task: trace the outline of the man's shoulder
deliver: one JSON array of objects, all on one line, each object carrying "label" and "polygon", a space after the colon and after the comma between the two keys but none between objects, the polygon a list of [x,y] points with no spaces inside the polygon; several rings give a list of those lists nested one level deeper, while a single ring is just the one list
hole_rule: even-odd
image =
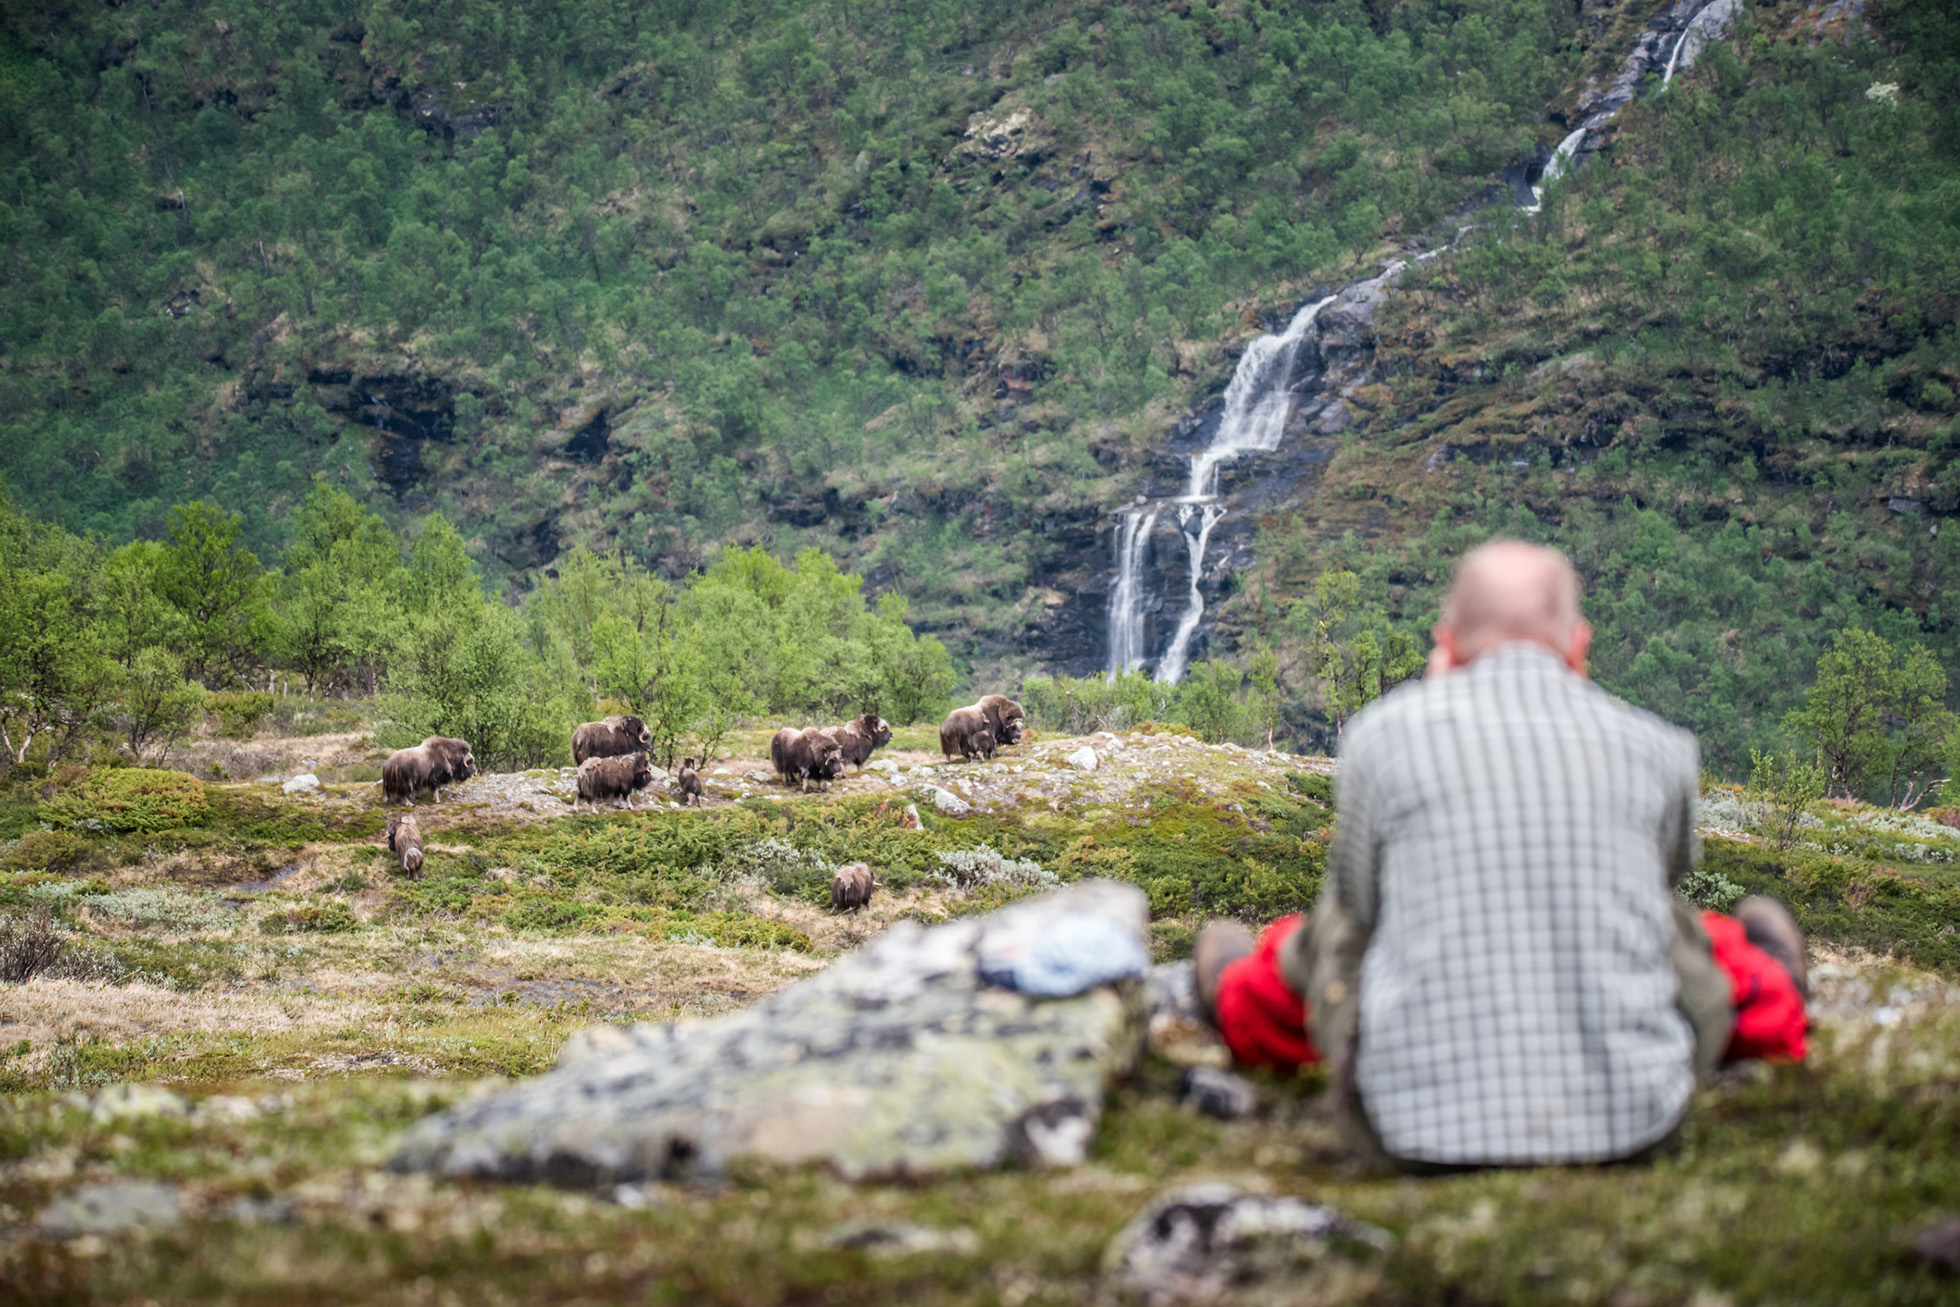
[{"label": "man's shoulder", "polygon": [[1573,732],[1645,744],[1664,757],[1684,760],[1693,771],[1699,769],[1699,751],[1694,734],[1618,697],[1586,678],[1573,673],[1552,656],[1487,655],[1470,666],[1445,676],[1405,683],[1368,706],[1351,721],[1342,739],[1342,756],[1375,753],[1401,746],[1421,749],[1427,732],[1446,723],[1473,726],[1486,721],[1494,728],[1516,721],[1522,713],[1547,711],[1571,722]]}]

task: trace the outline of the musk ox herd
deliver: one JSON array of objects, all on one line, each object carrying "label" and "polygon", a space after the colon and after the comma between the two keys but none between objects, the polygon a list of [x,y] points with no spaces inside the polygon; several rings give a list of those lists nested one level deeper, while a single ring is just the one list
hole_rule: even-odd
[{"label": "musk ox herd", "polygon": [[[652,784],[651,734],[641,717],[622,715],[577,725],[571,740],[576,765],[574,810],[603,801],[634,809],[636,794]],[[892,742],[892,726],[873,712],[838,726],[779,730],[770,743],[771,763],[784,784],[798,784],[805,793],[814,781],[822,792],[849,767],[862,771],[874,751]],[[432,735],[414,746],[393,752],[382,765],[383,800],[407,804],[426,790],[440,803],[443,789],[479,774],[471,746],[466,740]],[[940,727],[941,752],[947,758],[990,760],[1000,748],[1022,743],[1026,716],[1020,703],[994,693],[950,713]],[[419,875],[424,861],[422,832],[412,812],[390,814],[386,839],[406,875]],[[865,906],[878,884],[867,864],[853,863],[838,870],[832,889],[832,910],[853,913]],[[675,778],[684,805],[701,806],[704,788],[694,757],[687,757]]]}]

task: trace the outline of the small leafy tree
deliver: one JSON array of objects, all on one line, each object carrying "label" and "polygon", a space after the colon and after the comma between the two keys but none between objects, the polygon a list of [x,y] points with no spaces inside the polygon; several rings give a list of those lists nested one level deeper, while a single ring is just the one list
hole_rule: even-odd
[{"label": "small leafy tree", "polygon": [[139,651],[119,677],[120,701],[113,714],[119,732],[137,762],[162,762],[181,737],[192,729],[204,712],[208,694],[203,686],[184,677],[184,660],[171,650],[154,646]]},{"label": "small leafy tree", "polygon": [[169,519],[169,544],[160,559],[157,574],[159,590],[184,618],[186,659],[190,673],[202,680],[228,679],[244,671],[263,654],[273,628],[266,593],[266,578],[255,555],[239,543],[243,518],[198,501],[172,508]]},{"label": "small leafy tree", "polygon": [[1888,805],[1910,810],[1942,781],[1931,773],[1940,768],[1956,733],[1956,717],[1945,707],[1946,675],[1928,649],[1915,645],[1901,661],[1889,643],[1871,631],[1850,627],[1838,632],[1832,647],[1818,661],[1815,678],[1802,707],[1789,713],[1785,726],[1814,747],[1830,793],[1852,800],[1883,783]]},{"label": "small leafy tree", "polygon": [[1362,603],[1360,577],[1346,570],[1321,574],[1315,581],[1311,596],[1295,601],[1291,618],[1305,645],[1305,669],[1317,684],[1318,705],[1340,733],[1352,715],[1396,685],[1419,674],[1424,663],[1421,645],[1413,633],[1390,622],[1383,610]]},{"label": "small leafy tree", "polygon": [[1752,750],[1752,769],[1750,787],[1767,807],[1765,829],[1779,849],[1789,847],[1794,841],[1799,824],[1809,804],[1824,794],[1826,778],[1824,769],[1816,763],[1793,755],[1778,756],[1772,753]]},{"label": "small leafy tree", "polygon": [[1222,660],[1208,660],[1192,666],[1179,681],[1174,713],[1208,742],[1220,743],[1243,733],[1246,718],[1245,706],[1238,697],[1245,678],[1242,669]]}]

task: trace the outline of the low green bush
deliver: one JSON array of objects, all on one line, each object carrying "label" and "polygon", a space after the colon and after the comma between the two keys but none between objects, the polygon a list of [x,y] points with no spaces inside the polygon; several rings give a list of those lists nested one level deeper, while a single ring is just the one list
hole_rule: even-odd
[{"label": "low green bush", "polygon": [[250,739],[272,711],[275,703],[274,696],[264,691],[223,691],[209,694],[206,706],[219,719],[220,734],[229,739]]},{"label": "low green bush", "polygon": [[339,933],[357,929],[359,922],[345,905],[330,902],[325,904],[300,904],[276,911],[262,920],[260,930],[266,934],[321,933]]},{"label": "low green bush", "polygon": [[63,830],[30,832],[22,836],[18,844],[0,852],[0,868],[23,871],[69,872],[83,869],[99,856],[91,842],[75,832]]},{"label": "low green bush", "polygon": [[40,819],[56,827],[144,833],[201,825],[210,811],[204,783],[182,772],[133,768],[110,769],[92,768],[39,805]]}]

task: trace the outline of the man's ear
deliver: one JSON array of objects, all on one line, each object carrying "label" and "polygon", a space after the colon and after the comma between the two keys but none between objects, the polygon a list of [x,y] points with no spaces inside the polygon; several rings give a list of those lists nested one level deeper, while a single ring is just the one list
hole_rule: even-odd
[{"label": "man's ear", "polygon": [[1584,676],[1588,675],[1587,660],[1593,630],[1588,623],[1582,619],[1575,624],[1571,634],[1565,656],[1568,666],[1579,675]]},{"label": "man's ear", "polygon": [[1432,648],[1425,670],[1425,679],[1440,677],[1461,664],[1459,660],[1455,631],[1445,623],[1439,621],[1432,628]]}]

